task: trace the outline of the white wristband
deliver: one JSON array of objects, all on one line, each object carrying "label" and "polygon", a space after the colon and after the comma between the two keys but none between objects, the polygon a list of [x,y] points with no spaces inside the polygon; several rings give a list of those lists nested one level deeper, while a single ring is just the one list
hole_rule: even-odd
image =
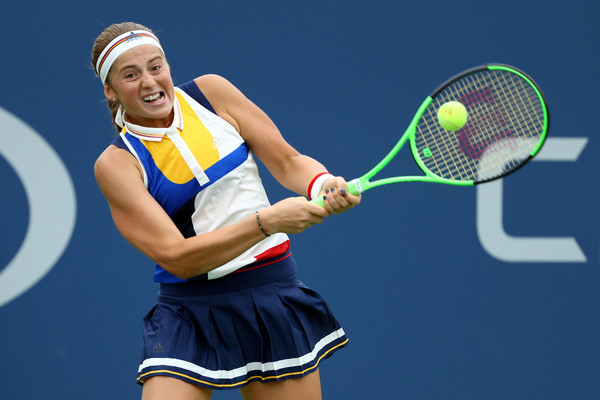
[{"label": "white wristband", "polygon": [[312,186],[310,194],[309,194],[311,199],[317,198],[323,187],[324,182],[327,180],[336,177],[333,175],[328,173],[320,175],[317,179],[316,177],[315,181],[312,184]]}]

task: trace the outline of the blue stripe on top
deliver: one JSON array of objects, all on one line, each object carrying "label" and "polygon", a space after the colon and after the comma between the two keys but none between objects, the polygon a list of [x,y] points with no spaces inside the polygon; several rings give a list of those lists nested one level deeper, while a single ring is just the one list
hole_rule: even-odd
[{"label": "blue stripe on top", "polygon": [[[120,136],[115,139],[112,144],[131,152],[129,145],[141,160],[147,176],[147,185],[149,192],[171,218],[184,237],[191,237],[196,235],[192,220],[192,216],[195,210],[194,204],[196,197],[201,191],[215,183],[246,162],[249,156],[249,149],[245,143],[241,143],[238,147],[204,171],[209,179],[208,183],[201,186],[195,178],[183,184],[177,184],[169,180],[156,165],[151,154],[141,140],[125,132],[124,139]],[[193,81],[190,81],[179,86],[182,90],[208,110],[216,114],[213,107]],[[154,280],[165,283],[178,283],[186,281],[176,277],[157,265],[155,269]]]},{"label": "blue stripe on top", "polygon": [[208,110],[215,114],[217,114],[213,107],[205,96],[193,80],[180,85],[178,87]]},{"label": "blue stripe on top", "polygon": [[[199,185],[198,181],[194,178],[183,184],[177,184],[172,182],[167,178],[163,174],[156,165],[149,152],[140,140],[126,133],[126,138],[138,154],[141,160],[145,160],[144,165],[148,178],[148,188],[151,194],[172,219],[178,211],[189,201],[193,199],[199,192],[213,184],[242,164],[248,159],[248,146],[244,143],[240,144],[235,150],[204,171],[210,181],[204,185]],[[128,149],[120,136],[111,143],[128,151]]]},{"label": "blue stripe on top", "polygon": [[[229,173],[247,160],[248,156],[248,148],[244,142],[238,148],[205,171],[210,181],[206,184],[201,186],[198,192],[208,187]],[[196,196],[194,195],[177,209],[175,213],[169,214],[185,238],[195,236],[196,232],[194,231],[191,219],[193,213],[195,209],[194,203]]]}]

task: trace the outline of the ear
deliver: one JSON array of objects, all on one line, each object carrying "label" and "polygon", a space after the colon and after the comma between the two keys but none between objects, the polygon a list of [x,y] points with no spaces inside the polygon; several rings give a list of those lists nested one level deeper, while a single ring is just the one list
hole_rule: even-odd
[{"label": "ear", "polygon": [[108,85],[106,83],[104,86],[104,93],[106,97],[109,101],[116,101],[116,99],[118,99],[117,93]]}]

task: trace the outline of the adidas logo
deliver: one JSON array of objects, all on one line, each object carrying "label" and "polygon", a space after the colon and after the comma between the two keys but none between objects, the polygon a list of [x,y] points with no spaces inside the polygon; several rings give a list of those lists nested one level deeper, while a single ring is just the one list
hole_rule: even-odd
[{"label": "adidas logo", "polygon": [[158,343],[152,348],[151,353],[164,353],[165,351],[161,344],[162,343]]}]

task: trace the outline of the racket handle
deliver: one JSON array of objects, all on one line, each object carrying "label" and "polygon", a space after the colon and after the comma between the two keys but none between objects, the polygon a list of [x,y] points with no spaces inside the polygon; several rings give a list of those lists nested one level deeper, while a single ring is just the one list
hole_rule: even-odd
[{"label": "racket handle", "polygon": [[[358,179],[356,179],[349,182],[347,182],[347,192],[354,195],[359,195],[360,193],[359,189],[357,185],[358,181]],[[318,205],[322,207],[324,207],[324,201],[322,196],[320,196],[316,198],[311,200],[311,202]]]}]

